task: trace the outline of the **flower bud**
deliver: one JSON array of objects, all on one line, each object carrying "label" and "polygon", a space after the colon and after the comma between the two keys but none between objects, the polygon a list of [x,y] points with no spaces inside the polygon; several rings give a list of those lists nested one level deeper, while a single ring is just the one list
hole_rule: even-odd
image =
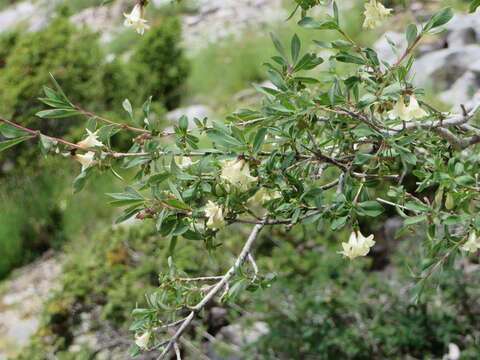
[{"label": "flower bud", "polygon": [[451,210],[455,207],[454,200],[454,199],[451,193],[446,194],[445,207],[447,210]]}]

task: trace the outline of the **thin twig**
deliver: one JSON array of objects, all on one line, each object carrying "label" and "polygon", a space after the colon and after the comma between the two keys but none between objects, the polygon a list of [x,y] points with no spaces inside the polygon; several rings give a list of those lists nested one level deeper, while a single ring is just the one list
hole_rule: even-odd
[{"label": "thin twig", "polygon": [[173,346],[174,346],[174,350],[176,355],[177,360],[181,360],[181,356],[179,347],[177,342],[175,342]]},{"label": "thin twig", "polygon": [[158,358],[159,359],[163,359],[170,351],[178,341],[179,339],[193,320],[196,313],[200,312],[229,282],[237,272],[240,267],[245,261],[254,243],[265,224],[256,224],[253,228],[239,255],[233,265],[225,274],[222,278],[204,297],[198,304],[191,308],[191,312],[184,320],[179,328],[168,342],[164,350]]},{"label": "thin twig", "polygon": [[255,261],[255,260],[252,255],[251,252],[249,252],[247,258],[252,267],[254,271],[254,275],[252,281],[255,282],[257,278],[259,271],[258,267]]}]

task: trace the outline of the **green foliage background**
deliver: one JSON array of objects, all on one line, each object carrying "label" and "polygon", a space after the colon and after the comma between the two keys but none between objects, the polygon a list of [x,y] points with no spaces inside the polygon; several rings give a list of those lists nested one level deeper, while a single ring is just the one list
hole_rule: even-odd
[{"label": "green foliage background", "polygon": [[[155,96],[155,108],[161,117],[165,107],[178,105],[188,72],[188,64],[179,45],[180,31],[178,20],[169,18],[152,29],[150,36],[146,36],[138,46],[132,49],[134,59],[125,62],[118,57],[112,61],[107,61],[105,51],[99,43],[98,36],[85,28],[76,28],[67,16],[59,15],[41,30],[31,33],[21,31],[5,33],[0,36],[0,116],[14,121],[27,127],[40,130],[44,133],[61,137],[74,142],[80,140],[85,132],[85,124],[81,118],[40,119],[34,115],[46,107],[37,99],[43,95],[43,86],[53,87],[50,73],[61,83],[72,102],[90,111],[99,112],[104,116],[125,121],[127,117],[120,104],[129,97],[134,104],[142,104],[150,94]],[[0,196],[4,205],[0,210],[0,249],[3,255],[0,260],[0,278],[8,274],[11,269],[32,260],[40,253],[52,247],[58,248],[83,226],[76,226],[84,220],[88,224],[88,212],[80,211],[77,220],[68,213],[68,208],[60,209],[58,205],[71,190],[71,181],[77,168],[60,159],[45,160],[29,142],[0,154],[0,163],[6,162],[13,165],[13,170],[3,173],[0,168]],[[94,198],[91,214],[108,214]],[[114,139],[118,146],[128,149],[130,145],[121,135]],[[169,55],[159,60],[154,57],[155,52]],[[89,195],[96,198],[95,191],[90,190]],[[141,83],[143,92],[137,91]]]}]

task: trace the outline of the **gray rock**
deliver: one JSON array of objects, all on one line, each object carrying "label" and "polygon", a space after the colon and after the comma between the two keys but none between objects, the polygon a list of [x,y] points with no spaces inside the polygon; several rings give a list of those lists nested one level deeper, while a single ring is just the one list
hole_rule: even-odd
[{"label": "gray rock", "polygon": [[451,21],[444,26],[447,30],[446,36],[447,42],[449,48],[460,48],[466,45],[474,43],[480,41],[480,15],[479,11],[471,14],[456,14]]},{"label": "gray rock", "polygon": [[414,63],[413,72],[415,75],[415,83],[420,86],[439,84],[445,89],[447,89],[468,70],[475,70],[480,67],[480,45],[472,44],[459,48],[450,48],[432,52],[425,55],[420,58]]},{"label": "gray rock", "polygon": [[440,100],[441,100],[447,104],[455,105],[468,103],[478,89],[480,84],[480,76],[471,71],[466,71],[462,76],[458,78],[448,90],[443,92],[439,96]]},{"label": "gray rock", "polygon": [[[380,59],[391,63],[398,59],[405,50],[407,46],[405,35],[397,32],[391,31],[387,31],[373,46],[379,55]],[[389,42],[393,42],[396,46],[392,48]]]},{"label": "gray rock", "polygon": [[193,127],[194,125],[193,118],[197,118],[202,119],[206,117],[210,117],[212,114],[212,110],[208,106],[204,105],[191,105],[191,106],[179,108],[169,112],[166,116],[167,120],[172,124],[176,124],[183,115],[187,116]]},{"label": "gray rock", "polygon": [[241,324],[235,324],[227,326],[221,329],[218,335],[220,339],[227,342],[227,343],[236,345],[241,347],[252,344],[259,340],[260,337],[268,333],[269,329],[267,323],[258,321],[248,326]]}]

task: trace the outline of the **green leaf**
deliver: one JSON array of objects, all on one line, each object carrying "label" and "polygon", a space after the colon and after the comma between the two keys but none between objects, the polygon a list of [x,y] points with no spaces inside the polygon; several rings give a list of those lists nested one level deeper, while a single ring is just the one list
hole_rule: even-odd
[{"label": "green leaf", "polygon": [[322,22],[311,17],[303,17],[298,23],[298,25],[307,28],[319,30],[335,30],[339,29],[339,28],[338,24],[333,21],[324,21]]},{"label": "green leaf", "polygon": [[0,134],[6,138],[13,138],[21,136],[25,136],[29,133],[8,124],[1,122],[0,125]]},{"label": "green leaf", "polygon": [[480,8],[480,0],[473,0],[469,7],[469,12],[472,13],[476,11],[479,6]]},{"label": "green leaf", "polygon": [[284,59],[287,60],[287,56],[285,50],[280,42],[273,33],[270,33],[270,36],[275,47]]},{"label": "green leaf", "polygon": [[63,90],[59,84],[54,77],[52,73],[49,73],[50,77],[51,77],[52,81],[58,92],[58,94],[62,100],[63,100],[70,105],[73,106],[69,99],[67,97]]},{"label": "green leaf", "polygon": [[323,63],[324,61],[321,57],[317,57],[316,55],[311,53],[307,53],[301,58],[295,67],[294,66],[293,72],[297,72],[303,70],[310,70]]},{"label": "green leaf", "polygon": [[377,100],[377,96],[373,94],[369,93],[364,94],[358,103],[358,104],[360,108],[364,108],[372,104]]},{"label": "green leaf", "polygon": [[271,82],[279,89],[285,91],[287,90],[287,87],[281,75],[275,71],[271,70],[269,70],[268,69],[267,74]]},{"label": "green leaf", "polygon": [[127,220],[138,213],[140,210],[139,208],[135,207],[127,209],[126,209],[124,213],[115,219],[115,224],[118,224],[123,222]]},{"label": "green leaf", "polygon": [[146,118],[148,119],[150,115],[150,109],[152,100],[152,96],[150,96],[145,102],[143,105],[142,109],[145,117]]},{"label": "green leaf", "polygon": [[10,140],[2,141],[0,143],[0,152],[1,152],[7,149],[16,145],[32,138],[32,136],[23,136],[25,137],[21,137]]},{"label": "green leaf", "polygon": [[334,231],[340,229],[345,226],[346,223],[349,217],[347,216],[343,216],[345,217],[339,217],[334,219],[331,224],[331,229]]},{"label": "green leaf", "polygon": [[335,1],[333,3],[333,7],[334,17],[337,23],[339,23],[339,12],[338,7]]},{"label": "green leaf", "polygon": [[427,218],[428,217],[424,215],[420,215],[420,216],[409,217],[405,219],[404,224],[404,226],[407,226],[415,224],[421,222],[425,221]]},{"label": "green leaf", "polygon": [[119,200],[144,200],[144,197],[139,193],[131,187],[127,187],[124,193],[107,193],[106,195],[114,199]]},{"label": "green leaf", "polygon": [[143,204],[144,200],[127,199],[125,200],[117,200],[110,202],[110,205],[117,207],[128,206]]},{"label": "green leaf", "polygon": [[409,46],[413,44],[415,41],[417,37],[417,26],[414,24],[409,24],[406,29],[406,36],[407,42]]},{"label": "green leaf", "polygon": [[41,118],[62,118],[69,117],[82,114],[81,113],[81,112],[77,110],[73,109],[53,109],[49,110],[46,110],[36,113],[36,117],[37,116]]},{"label": "green leaf", "polygon": [[148,180],[148,183],[151,185],[157,185],[166,180],[171,175],[168,173],[162,173],[151,176]]},{"label": "green leaf", "polygon": [[90,174],[92,173],[91,168],[89,168],[82,172],[81,172],[79,176],[75,179],[73,183],[74,193],[77,193],[81,191],[84,187]]},{"label": "green leaf", "polygon": [[61,100],[55,100],[47,98],[39,98],[40,101],[49,106],[57,108],[70,108],[70,105]]},{"label": "green leaf", "polygon": [[122,105],[124,109],[129,115],[130,119],[134,120],[133,119],[133,109],[131,104],[129,100],[130,99],[125,99],[122,104]]},{"label": "green leaf", "polygon": [[185,133],[188,129],[188,118],[184,115],[182,115],[179,120],[179,125],[178,125],[181,130]]},{"label": "green leaf", "polygon": [[443,8],[434,14],[427,23],[424,28],[424,32],[428,31],[432,29],[443,25],[450,21],[454,14],[452,8]]},{"label": "green leaf", "polygon": [[182,238],[183,237],[188,240],[192,240],[196,241],[204,239],[203,238],[202,234],[201,234],[197,232],[191,231],[193,230],[188,230],[182,234]]},{"label": "green leaf", "polygon": [[399,94],[402,89],[402,85],[399,83],[395,83],[393,84],[388,86],[383,89],[382,94],[384,96],[394,96]]},{"label": "green leaf", "polygon": [[371,160],[374,156],[370,154],[362,154],[360,153],[355,156],[354,164],[359,165],[363,164]]},{"label": "green leaf", "polygon": [[407,202],[405,205],[405,207],[412,211],[429,212],[431,209],[426,205],[416,202]]},{"label": "green leaf", "polygon": [[382,214],[384,210],[381,204],[376,201],[366,201],[357,204],[357,212],[361,215],[372,217],[374,217],[378,216]]},{"label": "green leaf", "polygon": [[265,128],[260,128],[256,134],[253,144],[253,149],[254,153],[257,153],[260,149],[264,142],[267,131],[267,129]]},{"label": "green leaf", "polygon": [[41,134],[40,137],[40,142],[42,153],[43,155],[47,156],[49,153],[51,149],[56,143],[57,142],[48,137]]},{"label": "green leaf", "polygon": [[297,62],[301,47],[301,43],[299,38],[295,33],[291,41],[291,54],[293,63],[295,63]]},{"label": "green leaf", "polygon": [[213,142],[219,145],[229,148],[231,147],[242,146],[242,144],[236,139],[230,135],[224,133],[217,130],[208,130],[207,133],[208,138]]},{"label": "green leaf", "polygon": [[363,65],[366,63],[365,60],[359,57],[346,52],[343,52],[343,51],[336,55],[336,60],[342,62],[347,63],[351,63]]},{"label": "green leaf", "polygon": [[177,199],[167,199],[169,200],[164,200],[164,204],[165,203],[168,205],[178,209],[190,210],[190,207],[181,201]]}]

